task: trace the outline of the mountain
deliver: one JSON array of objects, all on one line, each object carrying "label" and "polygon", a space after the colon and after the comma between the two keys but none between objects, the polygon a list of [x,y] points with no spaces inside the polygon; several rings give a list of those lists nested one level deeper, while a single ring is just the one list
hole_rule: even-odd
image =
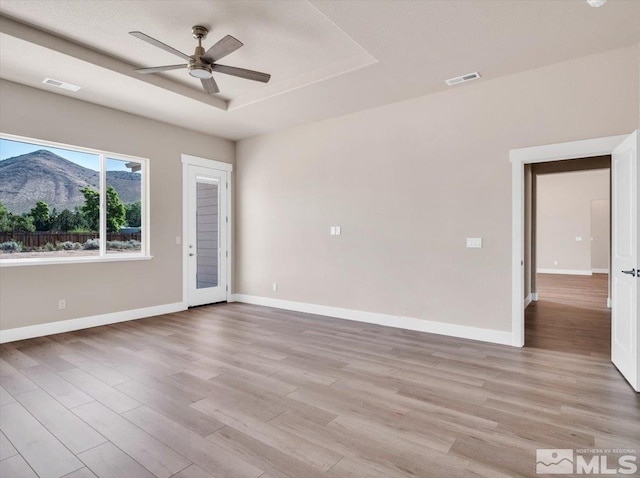
[{"label": "mountain", "polygon": [[[29,212],[39,200],[46,202],[51,209],[55,208],[60,211],[66,208],[71,210],[84,204],[84,197],[80,191],[83,187],[88,186],[97,189],[99,182],[99,172],[79,165],[47,150],[40,150],[0,161],[0,200],[10,212],[19,214]],[[107,171],[107,184],[114,187],[123,203],[131,203],[140,199],[141,183],[139,174],[125,171]]]},{"label": "mountain", "polygon": [[107,178],[107,186],[112,186],[118,193],[121,200],[124,204],[129,204],[141,200],[141,174],[138,174],[127,171],[107,171],[106,180]]}]

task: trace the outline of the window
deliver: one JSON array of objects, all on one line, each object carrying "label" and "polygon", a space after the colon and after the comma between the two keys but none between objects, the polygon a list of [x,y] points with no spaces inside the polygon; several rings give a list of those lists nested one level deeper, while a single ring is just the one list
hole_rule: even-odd
[{"label": "window", "polygon": [[148,258],[147,197],[147,160],[139,158],[1,134],[0,139],[0,265],[7,265],[135,259]]}]

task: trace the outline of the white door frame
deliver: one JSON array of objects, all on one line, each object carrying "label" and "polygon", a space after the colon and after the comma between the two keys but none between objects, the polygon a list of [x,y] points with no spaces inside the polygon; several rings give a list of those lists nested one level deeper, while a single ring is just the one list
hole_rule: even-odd
[{"label": "white door frame", "polygon": [[227,208],[226,215],[229,219],[227,227],[227,240],[228,258],[226,262],[227,266],[227,282],[228,288],[226,292],[226,300],[228,301],[231,296],[233,250],[232,249],[232,231],[233,217],[231,213],[232,209],[232,188],[233,182],[232,177],[233,165],[228,163],[218,161],[189,155],[181,154],[182,170],[182,236],[181,240],[182,244],[182,300],[184,308],[188,308],[188,264],[187,260],[188,248],[188,217],[189,199],[188,195],[189,181],[188,167],[192,165],[213,169],[222,170],[228,172],[228,181],[229,185],[226,189],[227,199]]},{"label": "white door frame", "polygon": [[524,168],[525,164],[539,163],[563,160],[577,160],[595,156],[610,155],[613,151],[629,134],[606,137],[510,150],[510,161],[512,165],[512,345],[518,347],[524,347],[524,321],[525,301],[524,292],[525,282],[524,273],[525,243],[524,220],[525,211],[524,206],[525,201],[524,192]]}]

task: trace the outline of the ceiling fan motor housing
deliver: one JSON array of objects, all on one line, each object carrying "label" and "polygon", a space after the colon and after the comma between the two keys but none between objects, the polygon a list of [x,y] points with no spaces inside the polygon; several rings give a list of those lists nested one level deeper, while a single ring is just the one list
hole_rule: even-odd
[{"label": "ceiling fan motor housing", "polygon": [[[201,56],[204,55],[205,51],[203,47],[199,45],[196,47],[195,52],[192,58],[189,62],[188,69],[189,74],[194,77],[200,79],[206,79],[212,77],[212,70],[211,66],[207,63],[201,60]],[[195,33],[195,29],[199,27],[193,27]]]}]

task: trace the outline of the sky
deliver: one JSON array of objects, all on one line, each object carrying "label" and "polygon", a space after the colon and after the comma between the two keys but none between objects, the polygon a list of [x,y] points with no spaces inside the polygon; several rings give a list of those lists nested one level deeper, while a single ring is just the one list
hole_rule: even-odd
[{"label": "sky", "polygon": [[[39,145],[32,144],[4,139],[0,139],[0,161],[17,156],[39,150],[47,150],[83,167],[99,171],[99,159],[98,155],[87,153]],[[107,171],[131,171],[125,167],[126,161],[107,159]]]}]

